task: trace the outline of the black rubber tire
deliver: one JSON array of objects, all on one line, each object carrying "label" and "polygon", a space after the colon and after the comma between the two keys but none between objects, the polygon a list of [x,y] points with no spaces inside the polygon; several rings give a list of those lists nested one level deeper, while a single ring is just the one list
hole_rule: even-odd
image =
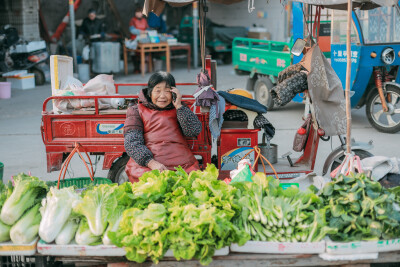
[{"label": "black rubber tire", "polygon": [[257,80],[257,76],[255,76],[252,78],[248,77],[246,83],[246,90],[249,91],[254,91],[254,87]]},{"label": "black rubber tire", "polygon": [[[373,154],[365,150],[357,149],[353,150],[352,150],[355,155],[359,156],[361,160],[365,158],[372,157],[373,155]],[[338,160],[336,160],[332,163],[330,172],[334,171],[343,161],[345,157],[343,154]]]},{"label": "black rubber tire", "polygon": [[35,75],[35,85],[39,86],[44,84],[46,80],[45,81],[45,76],[43,72],[41,70],[34,67],[35,68],[33,68],[29,71]]},{"label": "black rubber tire", "polygon": [[129,181],[129,180],[123,178],[122,176],[126,176],[124,177],[127,178],[125,171],[126,164],[127,164],[129,160],[129,156],[125,155],[123,155],[123,156],[113,163],[108,173],[107,179],[108,178],[109,179],[114,183],[122,184],[123,183]]},{"label": "black rubber tire", "polygon": [[268,111],[272,110],[274,106],[274,104],[273,99],[271,94],[271,90],[274,86],[272,82],[268,77],[264,76],[260,76],[255,83],[254,88],[255,95],[255,99],[267,107]]},{"label": "black rubber tire", "polygon": [[[366,114],[369,121],[372,126],[376,129],[381,132],[388,133],[396,133],[400,131],[400,120],[393,126],[390,127],[388,124],[386,127],[384,125],[380,125],[373,116],[373,113],[374,103],[377,98],[379,99],[379,93],[377,89],[375,88],[369,95],[366,104]],[[387,85],[386,88],[386,93],[397,94],[395,95],[399,96],[397,103],[396,102],[393,109],[400,109],[400,105],[399,101],[400,97],[400,88],[396,86],[392,85]],[[383,112],[382,116],[386,115]],[[396,108],[396,104],[397,104],[397,108]],[[400,117],[395,117],[398,118]]]},{"label": "black rubber tire", "polygon": [[224,53],[223,57],[222,58],[223,63],[227,65],[232,63],[232,54],[230,53]]}]

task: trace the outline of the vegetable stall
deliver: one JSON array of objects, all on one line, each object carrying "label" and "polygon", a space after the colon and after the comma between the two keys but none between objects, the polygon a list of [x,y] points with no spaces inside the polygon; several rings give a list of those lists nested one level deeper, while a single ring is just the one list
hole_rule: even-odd
[{"label": "vegetable stall", "polygon": [[400,262],[400,188],[387,189],[363,173],[348,172],[340,175],[320,188],[311,185],[305,190],[301,190],[295,185],[286,185],[276,177],[257,172],[244,180],[219,180],[219,170],[211,163],[202,171],[193,171],[188,174],[180,167],[173,171],[152,171],[144,174],[137,183],[112,184],[111,181],[92,178],[83,185],[70,187],[64,182],[44,182],[40,178],[21,173],[13,177],[12,182],[0,185],[0,252],[2,256],[21,255],[34,258],[35,266],[53,266],[60,262],[84,266],[114,263],[129,262],[129,266],[141,266],[153,263],[159,266],[197,266],[201,265],[220,266],[288,266],[339,265]]},{"label": "vegetable stall", "polygon": [[84,191],[73,187],[57,188],[56,183],[43,182],[39,178],[20,173],[13,178],[13,183],[1,184],[1,220],[0,235],[2,243],[0,250],[2,254],[12,243],[21,247],[37,244],[33,256],[52,256],[64,262],[95,262],[100,263],[128,261],[139,263],[150,261],[161,266],[168,266],[174,259],[174,265],[204,265],[215,264],[222,266],[267,262],[279,266],[284,266],[292,263],[298,266],[311,264],[326,265],[360,262],[396,262],[400,261],[400,235],[399,188],[386,189],[363,174],[352,174],[348,176],[340,176],[319,190],[313,185],[302,191],[294,185],[284,187],[279,181],[260,172],[256,173],[247,181],[218,181],[218,169],[213,165],[208,165],[204,171],[192,171],[189,175],[180,168],[175,171],[151,171],[142,176],[138,183],[102,184],[88,183]]}]

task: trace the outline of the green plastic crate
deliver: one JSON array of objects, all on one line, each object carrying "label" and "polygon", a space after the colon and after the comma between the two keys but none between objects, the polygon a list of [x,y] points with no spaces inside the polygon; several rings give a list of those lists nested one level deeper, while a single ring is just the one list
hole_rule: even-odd
[{"label": "green plastic crate", "polygon": [[[65,179],[60,181],[60,188],[70,187],[71,186],[75,186],[78,188],[84,188],[91,184],[92,182],[90,178],[91,177],[77,177],[79,178]],[[106,184],[112,184],[111,180],[107,178],[98,177],[94,177],[94,183],[95,185]],[[47,182],[49,186],[57,186],[58,181]]]},{"label": "green plastic crate", "polygon": [[295,186],[299,188],[299,183],[280,183],[280,187],[284,189],[284,190],[292,186]]},{"label": "green plastic crate", "polygon": [[4,169],[4,165],[1,161],[0,164],[0,181],[3,181],[3,175]]}]

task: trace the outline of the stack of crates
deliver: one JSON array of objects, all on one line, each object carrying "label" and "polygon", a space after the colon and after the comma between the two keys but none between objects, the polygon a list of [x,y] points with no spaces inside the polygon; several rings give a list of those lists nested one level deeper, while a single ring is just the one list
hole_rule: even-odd
[{"label": "stack of crates", "polygon": [[38,0],[3,0],[4,4],[0,8],[0,24],[2,25],[9,24],[17,29],[20,37],[28,41],[40,40],[39,19],[39,4]]}]

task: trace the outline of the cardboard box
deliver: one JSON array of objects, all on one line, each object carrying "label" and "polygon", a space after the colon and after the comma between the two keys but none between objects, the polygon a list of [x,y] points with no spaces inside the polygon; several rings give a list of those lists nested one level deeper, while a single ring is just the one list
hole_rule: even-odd
[{"label": "cardboard box", "polygon": [[271,40],[271,34],[268,32],[248,32],[248,38],[259,39],[267,40]]}]

